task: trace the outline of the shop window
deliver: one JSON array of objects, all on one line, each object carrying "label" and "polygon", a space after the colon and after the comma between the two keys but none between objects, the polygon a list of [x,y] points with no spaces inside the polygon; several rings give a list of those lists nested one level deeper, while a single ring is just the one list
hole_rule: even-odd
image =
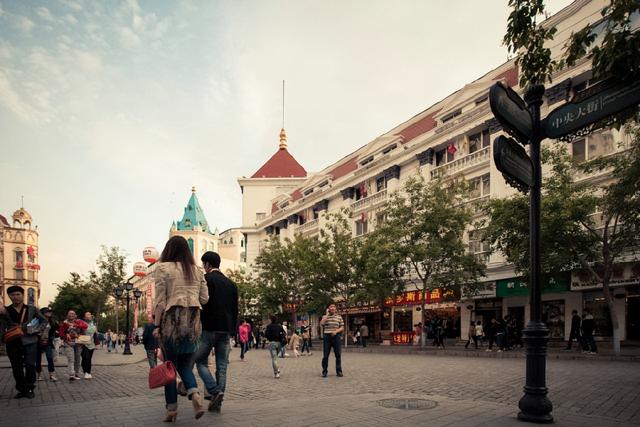
[{"label": "shop window", "polygon": [[572,154],[574,161],[580,163],[588,160],[592,160],[599,157],[607,155],[615,151],[615,139],[612,130],[605,130],[577,140],[572,143]]},{"label": "shop window", "polygon": [[394,315],[394,332],[409,332],[413,331],[413,312],[411,308],[396,309]]},{"label": "shop window", "polygon": [[583,292],[583,309],[589,309],[594,318],[595,326],[594,336],[609,337],[613,335],[612,330],[613,330],[608,306],[604,297],[602,291],[597,291],[593,292]]},{"label": "shop window", "polygon": [[549,330],[549,335],[550,339],[564,339],[565,311],[565,304],[564,300],[555,300],[551,301],[542,301],[542,321],[546,323]]}]

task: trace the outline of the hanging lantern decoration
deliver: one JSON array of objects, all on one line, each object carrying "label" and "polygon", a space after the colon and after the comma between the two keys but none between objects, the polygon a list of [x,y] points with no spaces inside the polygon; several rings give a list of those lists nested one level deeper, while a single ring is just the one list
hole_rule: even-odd
[{"label": "hanging lantern decoration", "polygon": [[147,267],[145,263],[143,262],[136,262],[133,267],[133,272],[135,276],[142,277],[146,276],[147,272]]},{"label": "hanging lantern decoration", "polygon": [[151,264],[156,262],[159,258],[159,254],[156,248],[154,247],[145,247],[143,251],[143,258],[146,262]]}]

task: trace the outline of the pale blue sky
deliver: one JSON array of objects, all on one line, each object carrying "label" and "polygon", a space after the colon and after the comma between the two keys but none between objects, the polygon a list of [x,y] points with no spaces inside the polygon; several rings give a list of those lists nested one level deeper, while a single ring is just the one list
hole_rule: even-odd
[{"label": "pale blue sky", "polygon": [[[507,15],[506,0],[424,1],[164,1],[0,0],[0,214],[9,217],[20,205],[21,194],[40,231],[40,262],[44,304],[56,293],[53,283],[63,281],[71,270],[83,274],[92,268],[101,244],[121,246],[133,262],[141,259],[143,246],[152,245],[162,249],[172,221],[180,218],[193,184],[196,188],[210,225],[221,230],[240,225],[241,197],[236,177],[253,174],[277,148],[281,117],[281,80],[287,80],[286,122],[290,151],[309,172],[319,170],[504,62],[507,50],[501,45]],[[571,1],[550,1],[549,9],[554,13]]]}]

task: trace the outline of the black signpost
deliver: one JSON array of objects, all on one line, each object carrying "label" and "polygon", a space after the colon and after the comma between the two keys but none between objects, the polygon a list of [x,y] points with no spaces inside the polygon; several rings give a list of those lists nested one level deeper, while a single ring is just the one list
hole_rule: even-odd
[{"label": "black signpost", "polygon": [[[490,103],[492,112],[508,133],[518,140],[501,136],[494,141],[494,162],[508,183],[524,193],[530,190],[530,287],[530,318],[523,332],[523,338],[527,346],[526,361],[526,383],[524,387],[524,396],[519,400],[519,420],[541,423],[553,422],[552,405],[547,396],[546,377],[546,359],[549,330],[541,318],[541,273],[540,256],[541,252],[540,229],[541,173],[540,147],[542,139],[569,137],[592,130],[601,125],[609,118],[626,110],[636,108],[640,101],[640,81],[628,83],[612,84],[604,82],[601,89],[594,93],[583,96],[554,110],[543,120],[539,117],[544,93],[544,85],[533,85],[527,89],[524,101],[511,89],[498,82],[490,90]],[[529,157],[517,142],[523,145],[529,144]]]}]

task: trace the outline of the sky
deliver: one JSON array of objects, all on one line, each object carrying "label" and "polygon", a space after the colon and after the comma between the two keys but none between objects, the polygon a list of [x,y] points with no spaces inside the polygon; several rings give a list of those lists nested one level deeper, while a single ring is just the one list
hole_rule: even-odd
[{"label": "sky", "polygon": [[[236,178],[251,175],[277,150],[282,119],[282,80],[286,80],[285,121],[290,153],[310,172],[319,171],[506,61],[508,52],[501,42],[508,14],[507,0],[458,0],[258,1],[64,0],[36,1],[0,0],[0,213],[9,219],[24,198],[24,208],[31,213],[40,233],[39,254],[42,305],[54,298],[57,284],[74,272],[85,274],[94,267],[102,245],[121,247],[131,263],[141,260],[144,246],[164,247],[172,221],[180,219],[194,185],[210,226],[221,231],[241,224],[241,192]],[[550,0],[546,7],[552,14],[569,4],[571,0]]]}]

